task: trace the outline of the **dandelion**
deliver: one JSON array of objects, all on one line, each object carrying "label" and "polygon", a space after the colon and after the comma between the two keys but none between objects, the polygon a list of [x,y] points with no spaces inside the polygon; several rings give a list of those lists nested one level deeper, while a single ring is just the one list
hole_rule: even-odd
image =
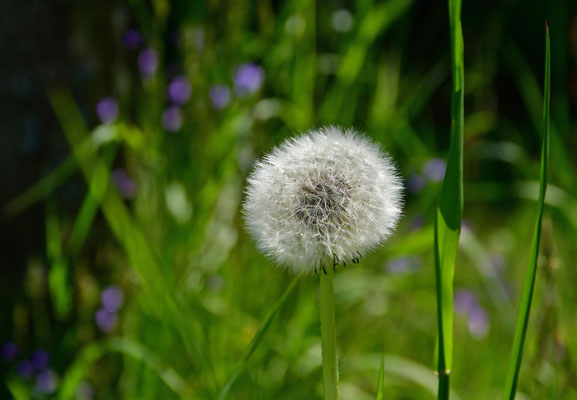
[{"label": "dandelion", "polygon": [[[372,142],[355,131],[332,126],[313,131],[285,142],[258,163],[249,178],[244,211],[248,227],[261,249],[281,265],[294,272],[308,273],[320,271],[320,311],[324,396],[325,400],[339,399],[333,276],[336,265],[358,262],[362,255],[380,245],[392,232],[401,214],[402,196],[402,185],[391,160]],[[332,262],[333,268],[326,268],[327,261]]]},{"label": "dandelion", "polygon": [[249,230],[256,240],[261,250],[276,260],[281,265],[295,272],[311,272],[317,270],[329,259],[336,265],[359,261],[362,255],[376,248],[391,234],[401,214],[402,196],[402,185],[392,161],[374,143],[352,130],[344,130],[338,127],[326,127],[286,141],[257,164],[249,178],[244,211]]}]

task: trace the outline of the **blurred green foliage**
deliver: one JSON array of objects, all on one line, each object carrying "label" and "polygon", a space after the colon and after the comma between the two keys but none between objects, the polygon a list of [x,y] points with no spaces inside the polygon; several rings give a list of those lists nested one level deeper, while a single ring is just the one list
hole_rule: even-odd
[{"label": "blurred green foliage", "polygon": [[[93,67],[93,83],[81,87],[45,82],[46,94],[71,155],[26,192],[6,204],[3,210],[10,224],[35,207],[41,207],[45,218],[35,229],[44,233],[45,244],[22,262],[23,278],[2,284],[20,288],[2,302],[1,342],[11,341],[20,351],[11,359],[5,342],[2,348],[0,396],[20,398],[124,398],[128,399],[217,398],[238,366],[242,366],[229,392],[232,399],[314,399],[322,396],[317,280],[312,277],[300,279],[254,348],[251,343],[293,280],[257,251],[244,230],[240,211],[244,182],[254,161],[293,133],[330,123],[358,127],[378,142],[395,158],[407,186],[405,217],[392,239],[381,249],[334,276],[342,399],[374,399],[381,380],[385,399],[434,399],[438,380],[433,373],[437,322],[433,244],[433,223],[450,136],[451,69],[447,4],[409,0],[326,2],[134,0],[68,3],[70,51]],[[568,2],[463,2],[465,56],[464,219],[455,270],[455,320],[451,387],[457,399],[493,399],[503,392],[524,273],[528,260],[539,189],[544,19],[551,27],[551,159],[537,280],[517,398],[552,399],[577,397],[577,291],[577,248],[577,197],[574,112],[577,101],[577,6]],[[122,290],[121,308],[110,310],[105,289]],[[47,367],[30,357],[38,347],[51,356]],[[67,189],[81,194],[71,206]],[[385,350],[382,380],[379,373],[383,346]]]}]

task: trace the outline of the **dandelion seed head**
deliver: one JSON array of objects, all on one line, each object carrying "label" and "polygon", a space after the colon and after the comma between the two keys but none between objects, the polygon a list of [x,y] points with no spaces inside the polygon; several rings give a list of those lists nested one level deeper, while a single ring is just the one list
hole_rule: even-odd
[{"label": "dandelion seed head", "polygon": [[286,141],[257,163],[249,178],[243,210],[248,228],[261,250],[286,268],[294,272],[312,272],[330,260],[335,264],[355,262],[363,255],[377,247],[390,236],[401,214],[402,204],[402,184],[391,159],[382,152],[379,146],[353,130],[330,126],[314,130]]}]

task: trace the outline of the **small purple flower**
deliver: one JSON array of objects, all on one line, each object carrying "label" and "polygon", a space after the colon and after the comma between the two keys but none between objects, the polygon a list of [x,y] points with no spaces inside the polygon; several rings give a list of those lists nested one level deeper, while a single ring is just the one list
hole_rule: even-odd
[{"label": "small purple flower", "polygon": [[183,105],[187,103],[190,97],[191,93],[191,85],[189,81],[186,77],[182,76],[178,76],[173,79],[169,85],[168,89],[168,93],[170,101],[174,104],[178,106]]},{"label": "small purple flower", "polygon": [[101,300],[103,309],[109,312],[117,312],[121,307],[123,303],[123,292],[118,286],[112,285],[106,287],[101,294]]},{"label": "small purple flower", "polygon": [[163,112],[162,119],[162,125],[164,129],[170,132],[175,132],[179,131],[182,126],[183,120],[183,115],[181,110],[177,107],[170,107]]},{"label": "small purple flower", "polygon": [[98,103],[96,107],[97,113],[100,119],[103,124],[109,124],[115,121],[118,115],[119,110],[119,106],[117,100],[113,97],[103,97]]},{"label": "small purple flower", "polygon": [[409,231],[415,231],[423,227],[424,225],[425,220],[423,215],[418,215],[418,216],[414,218],[411,222],[409,226]]},{"label": "small purple flower", "polygon": [[34,374],[34,368],[32,364],[28,361],[25,360],[20,362],[17,368],[17,372],[23,379],[27,379],[31,378]]},{"label": "small purple flower", "polygon": [[110,312],[104,309],[101,309],[96,312],[95,316],[95,320],[98,327],[102,332],[108,333],[112,331],[116,327],[117,321],[117,314],[114,312]]},{"label": "small purple flower", "polygon": [[477,298],[475,294],[469,290],[465,289],[459,289],[455,294],[455,300],[454,298],[455,307],[456,311],[462,314],[468,315],[472,308],[477,306]]},{"label": "small purple flower", "polygon": [[37,349],[32,355],[30,359],[30,362],[36,371],[41,371],[48,367],[50,361],[50,357],[48,353],[41,349]]},{"label": "small purple flower", "polygon": [[477,305],[473,307],[470,311],[468,321],[468,328],[471,335],[474,339],[480,340],[484,338],[488,334],[490,327],[490,323],[488,315],[486,311],[482,307]]},{"label": "small purple flower", "polygon": [[141,51],[138,57],[138,63],[140,71],[143,76],[148,77],[152,76],[156,71],[158,67],[158,56],[155,50],[151,48],[148,48]]},{"label": "small purple flower", "polygon": [[430,181],[435,182],[439,182],[443,180],[445,174],[446,168],[446,163],[443,159],[439,158],[435,158],[426,163],[424,170],[424,174]]},{"label": "small purple flower", "polygon": [[389,273],[398,274],[402,274],[409,273],[419,268],[419,262],[418,258],[412,257],[401,257],[399,258],[392,259],[387,263],[386,268]]},{"label": "small purple flower", "polygon": [[39,392],[46,394],[50,394],[54,392],[56,388],[58,382],[58,378],[56,374],[53,370],[47,370],[38,374],[36,381],[36,387]]},{"label": "small purple flower", "polygon": [[134,197],[138,189],[137,185],[124,170],[120,169],[114,169],[111,173],[111,178],[113,182],[121,196],[127,199],[130,199]]},{"label": "small purple flower", "polygon": [[2,358],[7,362],[12,361],[16,358],[19,352],[18,347],[13,343],[9,341],[6,342],[1,345],[0,349],[0,353]]},{"label": "small purple flower", "polygon": [[421,175],[417,174],[413,174],[407,179],[406,184],[406,188],[409,192],[414,193],[418,193],[424,188],[426,183],[424,177]]},{"label": "small purple flower", "polygon": [[264,71],[260,66],[254,63],[244,63],[236,68],[233,76],[235,88],[238,95],[243,96],[257,92],[263,85],[265,76]]},{"label": "small purple flower", "polygon": [[127,30],[126,30],[122,38],[122,42],[126,48],[133,49],[133,50],[137,48],[141,45],[142,41],[142,35],[137,30],[133,29],[129,29]]},{"label": "small purple flower", "polygon": [[218,110],[222,109],[228,105],[231,99],[231,95],[230,90],[227,85],[213,85],[210,89],[210,97],[214,108]]}]

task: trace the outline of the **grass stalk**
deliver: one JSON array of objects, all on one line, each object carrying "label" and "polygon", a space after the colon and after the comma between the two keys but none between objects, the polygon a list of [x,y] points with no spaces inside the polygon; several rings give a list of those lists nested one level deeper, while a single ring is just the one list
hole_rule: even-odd
[{"label": "grass stalk", "polygon": [[246,368],[247,363],[262,341],[272,322],[295,288],[297,283],[302,275],[297,275],[287,288],[281,297],[269,313],[261,326],[251,341],[242,358],[229,378],[219,395],[218,399],[222,400],[226,399],[230,391],[241,372]]},{"label": "grass stalk", "polygon": [[518,315],[507,380],[504,398],[511,400],[515,398],[521,364],[523,353],[523,348],[527,331],[536,277],[541,231],[542,218],[547,187],[547,177],[549,150],[550,124],[550,45],[549,30],[546,23],[545,36],[545,69],[544,88],[543,115],[543,126],[540,183],[537,220],[533,237],[530,256],[529,265],[523,286],[521,302]]},{"label": "grass stalk", "polygon": [[324,400],[339,400],[338,379],[338,363],[336,347],[336,334],[335,319],[334,296],[334,285],[333,281],[334,275],[334,268],[326,268],[326,273],[320,272],[320,308],[321,330],[322,352],[324,395]]},{"label": "grass stalk", "polygon": [[463,204],[463,147],[464,125],[464,63],[463,58],[464,48],[461,23],[461,0],[449,0],[449,14],[451,45],[453,86],[451,102],[451,129],[450,152],[440,194],[435,221],[435,262],[438,317],[438,335],[436,351],[438,382],[438,400],[448,400],[450,391],[450,375],[452,362],[453,344],[453,282],[455,263],[460,234]]}]

